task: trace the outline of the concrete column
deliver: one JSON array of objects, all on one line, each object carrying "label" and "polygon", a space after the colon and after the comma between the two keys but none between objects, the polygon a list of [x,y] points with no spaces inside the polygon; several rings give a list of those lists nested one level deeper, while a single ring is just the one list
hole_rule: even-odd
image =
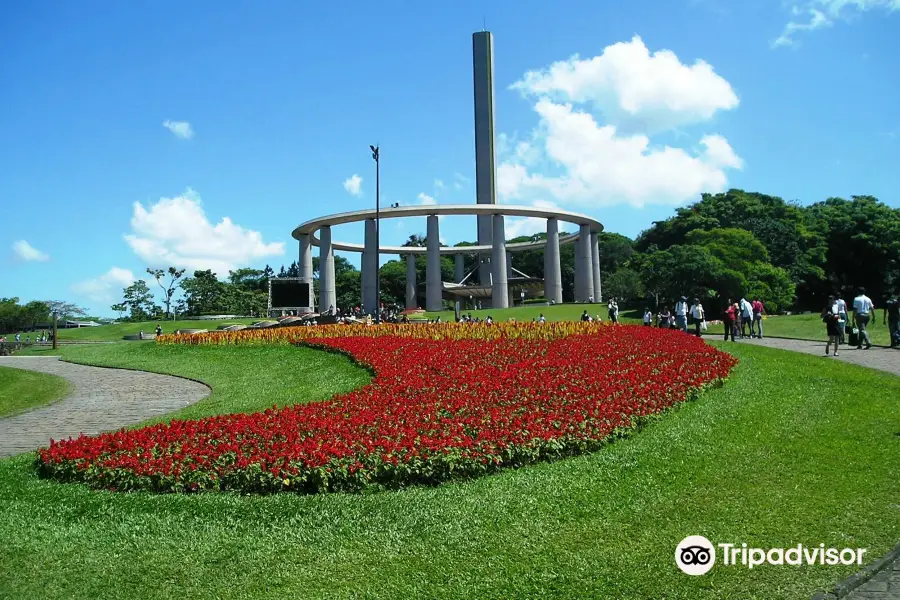
[{"label": "concrete column", "polygon": [[300,250],[299,257],[299,275],[305,283],[309,283],[309,290],[308,307],[314,311],[315,304],[313,284],[313,265],[310,238],[308,234],[301,234],[299,237],[299,246]]},{"label": "concrete column", "polygon": [[545,249],[544,294],[548,301],[552,300],[558,304],[562,303],[562,289],[560,255],[558,229],[558,222],[556,218],[549,218],[547,221],[547,244]]},{"label": "concrete column", "polygon": [[406,309],[414,309],[418,308],[417,304],[416,283],[416,256],[412,254],[407,254],[406,257]]},{"label": "concrete column", "polygon": [[454,257],[455,263],[455,279],[456,283],[460,283],[465,276],[464,263],[464,255],[460,254],[456,254]]},{"label": "concrete column", "polygon": [[366,219],[365,224],[364,247],[362,258],[362,301],[364,314],[375,314],[377,301],[376,294],[376,274],[378,266],[378,254],[376,244],[376,224],[374,219]]},{"label": "concrete column", "polygon": [[506,308],[509,306],[507,273],[506,262],[506,249],[504,215],[493,215],[493,235],[491,264],[492,268],[492,277],[493,281],[492,290],[492,308]]},{"label": "concrete column", "polygon": [[592,282],[593,286],[592,293],[595,302],[601,302],[601,286],[599,245],[597,232],[591,232],[590,237],[590,244],[592,264]]},{"label": "concrete column", "polygon": [[588,302],[589,298],[593,295],[593,288],[590,243],[590,225],[581,225],[576,247],[575,276],[575,299],[579,302]]},{"label": "concrete column", "polygon": [[335,278],[334,257],[332,245],[331,226],[322,226],[320,230],[319,268],[320,272],[320,294],[319,311],[323,313],[336,306]]},{"label": "concrete column", "polygon": [[441,309],[442,288],[441,279],[439,223],[438,216],[434,215],[427,216],[427,251],[426,274],[426,310],[431,311],[437,311]]},{"label": "concrete column", "polygon": [[[492,215],[482,215],[478,217],[478,245],[492,245]],[[478,282],[482,285],[491,285],[491,280],[492,268],[490,264],[492,252],[478,253],[479,266],[478,269]]]}]

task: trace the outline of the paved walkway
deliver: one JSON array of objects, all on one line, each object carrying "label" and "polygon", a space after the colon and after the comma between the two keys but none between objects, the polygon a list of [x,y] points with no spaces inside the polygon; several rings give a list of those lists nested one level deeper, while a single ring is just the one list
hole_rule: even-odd
[{"label": "paved walkway", "polygon": [[888,372],[900,376],[900,350],[874,346],[868,350],[858,350],[854,347],[845,345],[840,346],[838,357],[825,357],[825,341],[814,341],[779,338],[773,338],[753,339],[738,339],[735,343],[753,344],[822,356],[823,359],[841,361]]},{"label": "paved walkway", "polygon": [[0,418],[0,457],[10,456],[48,445],[50,439],[63,439],[81,434],[91,435],[116,429],[171,412],[196,402],[209,395],[210,389],[205,385],[181,378],[130,370],[99,368],[63,362],[56,357],[16,357],[0,357],[0,366],[30,370],[60,376],[75,386],[73,392],[62,401],[7,418]]},{"label": "paved walkway", "polygon": [[[900,376],[900,350],[877,347],[859,350],[850,346],[840,346],[838,357],[824,355],[825,342],[778,338],[749,339],[745,338],[735,342],[769,347],[822,356],[823,360],[842,361],[891,373]],[[855,587],[856,578],[841,582],[839,593],[820,594],[815,597],[822,600],[842,598],[846,600],[900,600],[900,555],[873,574],[867,573],[860,577],[864,582]],[[843,591],[852,587],[852,591]]]}]

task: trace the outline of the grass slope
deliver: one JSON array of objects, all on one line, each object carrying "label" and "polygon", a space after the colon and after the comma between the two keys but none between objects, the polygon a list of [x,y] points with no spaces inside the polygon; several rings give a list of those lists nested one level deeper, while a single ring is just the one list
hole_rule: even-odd
[{"label": "grass slope", "polygon": [[[552,306],[528,306],[494,310],[486,309],[479,311],[462,311],[485,319],[489,314],[496,320],[507,320],[514,317],[517,321],[530,321],[542,314],[550,321],[579,320],[583,311],[587,309],[590,315],[594,317],[599,314],[604,321],[608,320],[607,304],[565,304]],[[824,324],[816,313],[802,315],[776,316],[767,317],[763,324],[765,336],[826,341]],[[869,327],[870,338],[874,344],[889,346],[889,337],[887,326],[882,324],[882,311],[877,311],[877,319]],[[643,314],[641,310],[621,310],[620,315],[620,323],[641,323]],[[454,313],[450,311],[426,313],[431,319],[439,315],[445,321],[454,319]],[[723,336],[724,332],[723,325],[710,325],[709,336]],[[719,315],[710,315],[711,320],[722,319]]]},{"label": "grass slope", "polygon": [[4,417],[19,413],[60,399],[68,393],[70,387],[67,381],[57,376],[12,368],[0,367],[0,417]]},{"label": "grass slope", "polygon": [[[216,330],[222,324],[251,324],[260,320],[256,318],[242,318],[244,319],[220,320],[199,320],[153,321],[104,325],[96,327],[87,327],[68,329],[58,329],[59,340],[121,341],[125,335],[137,334],[141,331],[148,334],[154,333],[157,325],[161,325],[165,333],[172,333],[177,329],[183,328]],[[34,340],[35,332],[21,334],[22,342],[28,334]],[[9,340],[13,339],[14,333],[7,334]]]},{"label": "grass slope", "polygon": [[[855,571],[855,567],[764,567],[751,570],[718,566],[703,578],[683,575],[673,563],[674,548],[686,535],[701,534],[716,543],[733,542],[762,547],[784,547],[797,544],[866,547],[871,562],[900,539],[900,484],[894,468],[900,461],[899,378],[820,358],[748,346],[729,346],[741,361],[728,384],[665,416],[636,435],[588,456],[528,467],[477,480],[398,492],[352,495],[243,497],[227,493],[192,496],[106,493],[39,480],[31,473],[31,453],[0,462],[0,597],[57,598],[71,597],[396,598],[612,597],[623,598],[803,598]],[[105,348],[66,349],[68,358],[198,376],[214,385],[214,396],[181,413],[190,417],[228,409],[247,410],[329,395],[334,389],[365,381],[367,376],[343,357],[287,348],[185,348],[132,345],[115,352]],[[302,365],[318,359],[312,375]]]}]

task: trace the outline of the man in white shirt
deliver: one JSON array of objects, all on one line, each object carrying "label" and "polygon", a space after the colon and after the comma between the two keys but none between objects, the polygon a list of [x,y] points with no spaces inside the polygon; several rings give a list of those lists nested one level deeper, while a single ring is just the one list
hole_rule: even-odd
[{"label": "man in white shirt", "polygon": [[745,328],[749,326],[752,334],[752,306],[745,298],[741,298],[739,305],[741,313],[741,337],[746,337],[746,333]]},{"label": "man in white shirt", "polygon": [[861,349],[864,340],[867,349],[871,348],[871,342],[867,330],[867,326],[875,308],[873,303],[869,297],[865,295],[865,289],[860,286],[858,296],[853,300],[854,320],[859,331],[859,333],[857,349]]},{"label": "man in white shirt", "polygon": [[676,328],[681,330],[686,333],[687,331],[687,322],[688,306],[686,297],[682,296],[675,306],[675,322]]},{"label": "man in white shirt", "polygon": [[695,334],[697,337],[701,337],[701,330],[702,324],[705,319],[705,316],[703,308],[698,298],[694,298],[693,303],[690,309],[690,313],[695,325]]}]

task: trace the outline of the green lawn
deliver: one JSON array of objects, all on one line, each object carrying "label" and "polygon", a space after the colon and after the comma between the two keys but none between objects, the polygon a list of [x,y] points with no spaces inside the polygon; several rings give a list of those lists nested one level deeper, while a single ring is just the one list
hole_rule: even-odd
[{"label": "green lawn", "polygon": [[[276,496],[116,494],[36,479],[31,468],[33,453],[0,462],[0,597],[26,598],[219,597],[250,598],[461,598],[806,598],[857,569],[849,566],[733,568],[718,565],[704,577],[684,576],[673,564],[674,547],[686,535],[701,534],[714,541],[770,547],[834,545],[866,548],[871,562],[900,540],[900,480],[895,475],[900,459],[900,417],[897,412],[900,378],[820,358],[742,345],[727,347],[742,360],[726,385],[657,420],[640,433],[586,456],[527,467],[468,482],[361,495]],[[246,410],[318,398],[363,383],[368,376],[341,356],[291,348],[190,348],[121,343],[115,346],[64,349],[67,358],[112,365],[149,368],[197,377],[212,384],[214,395],[181,413],[196,416],[227,410]]]},{"label": "green lawn", "polygon": [[[548,321],[579,320],[583,311],[587,308],[591,316],[600,315],[604,321],[608,320],[607,304],[564,304],[552,306],[528,306],[494,310],[486,309],[479,311],[462,311],[485,319],[489,314],[496,320],[507,320],[514,317],[517,321],[530,321],[542,313]],[[772,337],[781,337],[825,341],[824,326],[818,314],[804,314],[785,316],[769,316],[763,323],[764,335]],[[869,325],[870,337],[873,344],[889,346],[889,337],[887,326],[882,324],[882,311],[878,310],[876,322]],[[642,323],[643,310],[621,310],[619,320],[623,323]],[[430,319],[440,315],[444,321],[455,319],[453,311],[426,313]],[[710,325],[709,334],[724,336],[723,325]],[[719,315],[709,316],[713,319],[722,319]]]},{"label": "green lawn", "polygon": [[19,413],[60,399],[66,395],[70,388],[69,384],[62,378],[52,375],[4,367],[0,367],[0,417],[4,417]]},{"label": "green lawn", "polygon": [[[203,329],[216,330],[220,325],[229,324],[251,324],[260,320],[255,318],[245,318],[243,319],[219,320],[198,320],[154,321],[116,324],[58,330],[60,340],[120,341],[125,335],[138,334],[141,330],[148,334],[153,333],[158,324],[162,326],[164,333],[172,333],[179,328]],[[35,332],[21,334],[22,342],[28,334],[34,340]],[[15,333],[6,335],[11,341]]]}]

